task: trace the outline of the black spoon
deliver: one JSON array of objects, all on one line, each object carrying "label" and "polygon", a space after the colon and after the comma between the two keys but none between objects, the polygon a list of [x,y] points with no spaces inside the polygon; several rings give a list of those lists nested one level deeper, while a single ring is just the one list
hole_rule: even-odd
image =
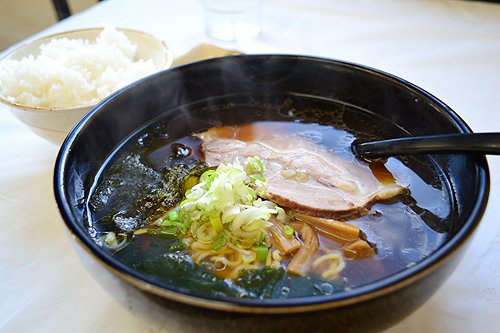
[{"label": "black spoon", "polygon": [[500,155],[500,133],[473,133],[469,134],[450,134],[400,138],[367,142],[354,142],[351,148],[355,155],[359,157],[368,159],[398,155],[404,155],[434,153],[471,153]]}]

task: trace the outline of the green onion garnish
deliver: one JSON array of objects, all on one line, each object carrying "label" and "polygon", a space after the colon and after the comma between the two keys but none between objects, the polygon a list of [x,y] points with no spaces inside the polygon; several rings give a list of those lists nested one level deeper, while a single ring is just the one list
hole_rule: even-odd
[{"label": "green onion garnish", "polygon": [[168,219],[171,221],[178,221],[179,219],[179,213],[176,211],[172,211],[168,213]]},{"label": "green onion garnish", "polygon": [[285,237],[290,238],[292,237],[294,233],[294,229],[290,226],[288,225],[284,225],[282,231],[282,232]]},{"label": "green onion garnish", "polygon": [[267,247],[265,246],[256,246],[255,249],[256,249],[258,261],[263,262],[264,262],[268,259],[267,258],[269,252]]}]

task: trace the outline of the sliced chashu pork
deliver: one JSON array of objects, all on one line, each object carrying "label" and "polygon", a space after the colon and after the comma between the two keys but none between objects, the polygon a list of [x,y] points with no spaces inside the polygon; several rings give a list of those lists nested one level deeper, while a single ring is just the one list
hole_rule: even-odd
[{"label": "sliced chashu pork", "polygon": [[216,131],[209,131],[197,135],[203,140],[202,147],[206,163],[213,166],[223,163],[227,164],[250,157],[257,156],[263,161],[265,167],[264,176],[267,181],[265,197],[281,206],[300,211],[310,215],[333,218],[339,218],[347,216],[364,214],[370,205],[376,202],[389,199],[404,193],[407,189],[395,183],[382,184],[375,177],[369,168],[354,161],[348,161],[336,156],[326,148],[312,142],[301,136],[292,134],[270,135],[262,137],[255,141],[244,141],[219,137]]}]

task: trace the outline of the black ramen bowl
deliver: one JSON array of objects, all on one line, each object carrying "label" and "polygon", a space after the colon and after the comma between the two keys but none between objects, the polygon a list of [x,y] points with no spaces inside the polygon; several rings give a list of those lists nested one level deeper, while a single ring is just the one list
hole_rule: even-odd
[{"label": "black ramen bowl", "polygon": [[[465,122],[445,104],[419,87],[386,73],[367,67],[334,60],[300,56],[274,55],[245,55],[203,61],[164,71],[133,84],[111,96],[94,108],[72,131],[63,144],[56,162],[54,183],[56,199],[62,216],[69,230],[84,248],[106,269],[167,307],[188,313],[188,317],[211,321],[206,327],[219,327],[215,322],[244,331],[266,332],[291,331],[377,331],[393,325],[423,304],[449,276],[458,263],[485,209],[489,188],[489,175],[486,159],[480,155],[444,154],[421,157],[431,161],[447,184],[451,198],[447,240],[436,250],[419,262],[389,276],[352,289],[326,295],[281,299],[261,299],[212,297],[152,278],[125,264],[95,242],[89,225],[86,204],[101,168],[128,139],[159,119],[163,119],[165,137],[172,140],[216,125],[257,120],[273,120],[269,110],[304,122],[299,113],[290,112],[310,108],[338,110],[349,108],[357,110],[358,118],[344,120],[356,126],[375,131],[377,137],[390,137],[395,133],[385,133],[376,126],[371,126],[363,114],[374,116],[391,124],[404,136],[472,132]],[[232,110],[243,106],[260,111],[234,115]],[[313,121],[329,123],[328,111]]]}]

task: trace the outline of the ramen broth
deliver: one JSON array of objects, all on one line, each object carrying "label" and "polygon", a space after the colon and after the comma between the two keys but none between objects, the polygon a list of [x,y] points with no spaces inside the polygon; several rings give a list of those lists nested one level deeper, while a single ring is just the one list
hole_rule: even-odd
[{"label": "ramen broth", "polygon": [[[377,129],[394,130],[388,123],[355,110],[349,112],[344,110],[342,119],[346,120],[342,126],[330,119],[326,121],[306,122],[281,116],[276,119],[218,126],[214,129],[219,136],[247,141],[258,141],[262,135],[269,133],[298,135],[327,148],[336,155],[355,165],[368,169],[382,183],[397,183],[409,189],[408,194],[388,202],[378,202],[369,207],[366,215],[349,217],[346,222],[360,227],[369,242],[376,245],[376,255],[363,259],[345,259],[346,267],[335,280],[324,280],[313,274],[304,277],[291,275],[284,270],[265,270],[246,275],[234,281],[216,276],[208,269],[192,263],[185,247],[176,239],[163,238],[148,234],[134,232],[147,226],[179,202],[179,193],[169,193],[169,187],[180,186],[178,175],[169,175],[169,170],[180,170],[179,175],[187,175],[194,167],[203,168],[203,154],[200,147],[202,141],[191,134],[177,137],[166,134],[170,122],[158,120],[138,133],[122,145],[103,168],[93,188],[93,193],[87,205],[89,231],[99,244],[103,244],[103,235],[111,231],[120,236],[117,246],[108,248],[115,258],[154,281],[188,289],[194,292],[219,297],[282,298],[329,294],[358,287],[393,274],[417,263],[439,247],[446,240],[452,204],[447,183],[429,156],[406,159],[390,158],[384,161],[367,162],[356,159],[350,151],[350,143],[359,138],[370,138],[370,132],[348,125],[356,121],[377,123]],[[340,251],[342,245],[319,234],[320,248]],[[211,128],[212,122],[200,130]],[[282,262],[286,267],[287,259]]]}]

